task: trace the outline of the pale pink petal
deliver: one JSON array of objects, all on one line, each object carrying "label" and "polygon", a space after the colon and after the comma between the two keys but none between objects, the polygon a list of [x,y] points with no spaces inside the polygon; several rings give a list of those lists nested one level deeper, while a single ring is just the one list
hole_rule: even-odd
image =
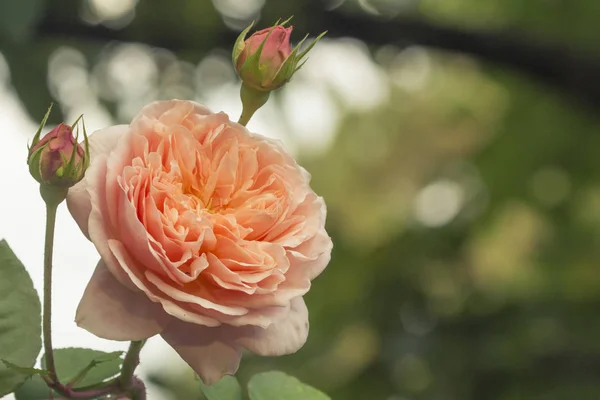
[{"label": "pale pink petal", "polygon": [[239,366],[242,353],[241,347],[235,343],[235,330],[226,326],[210,328],[178,321],[174,321],[160,334],[190,366],[198,374],[205,384],[210,385],[218,381],[225,375],[231,375],[235,374]]},{"label": "pale pink petal", "polygon": [[263,356],[277,356],[291,354],[299,350],[306,342],[309,330],[308,311],[302,296],[291,300],[291,307],[289,312],[284,319],[277,321],[267,328],[253,327],[247,326],[239,329],[243,329],[243,334],[235,341],[253,353]]},{"label": "pale pink petal", "polygon": [[237,327],[245,329],[253,329],[254,327],[266,329],[274,324],[274,322],[282,319],[288,314],[290,307],[289,303],[283,306],[269,306],[256,309],[252,309],[246,314],[242,316],[231,318],[225,322],[232,327]]},{"label": "pale pink petal", "polygon": [[121,267],[108,246],[108,241],[114,238],[114,234],[110,225],[110,221],[105,216],[105,204],[102,202],[105,186],[101,184],[99,185],[94,184],[98,182],[99,177],[105,176],[106,172],[106,155],[100,155],[97,160],[87,171],[87,178],[92,184],[88,189],[92,203],[92,210],[89,216],[88,223],[88,229],[89,237],[95,246],[106,266],[119,282],[132,290],[136,288]]},{"label": "pale pink petal", "polygon": [[197,294],[193,295],[185,292],[174,286],[170,285],[158,276],[150,271],[146,271],[145,276],[148,280],[151,283],[165,294],[165,296],[178,302],[194,304],[206,309],[214,310],[225,315],[237,316],[247,314],[248,310],[242,307],[235,307],[219,304],[204,298]]},{"label": "pale pink petal", "polygon": [[90,196],[87,190],[87,183],[85,178],[74,186],[69,189],[67,200],[67,207],[73,218],[85,236],[89,239],[88,224],[88,219],[92,209]]},{"label": "pale pink petal", "polygon": [[291,275],[287,278],[294,279],[297,277],[304,277],[304,279],[313,280],[321,273],[328,264],[331,258],[331,253],[333,246],[333,242],[324,229],[322,229],[312,238],[293,249],[288,250],[288,257],[292,265],[295,276]]},{"label": "pale pink petal", "polygon": [[162,101],[156,101],[147,105],[141,110],[139,116],[132,122],[135,123],[137,119],[143,116],[154,119],[158,119],[165,114],[170,115],[174,115],[173,110],[185,109],[187,114],[191,111],[192,107],[195,113],[201,115],[208,115],[213,113],[208,108],[198,103],[183,100],[173,99],[172,100]]},{"label": "pale pink petal", "polygon": [[125,247],[121,242],[114,240],[109,240],[108,245],[109,249],[131,281],[133,285],[146,294],[151,301],[162,304],[164,310],[169,314],[180,320],[191,323],[207,326],[217,326],[221,323],[210,316],[192,312],[191,308],[186,308],[176,302],[162,296],[160,292],[150,283],[133,260]]},{"label": "pale pink petal", "polygon": [[[88,181],[86,172],[86,177],[70,189],[67,198],[67,205],[70,212],[85,236],[89,238],[88,227],[88,219],[92,208],[90,196],[87,189],[90,185]],[[101,130],[95,132],[89,136],[89,144],[91,159],[94,162],[102,162],[98,156],[110,152],[116,145],[120,137],[128,131],[128,125],[118,125]]]},{"label": "pale pink petal", "polygon": [[133,291],[120,284],[105,266],[104,262],[100,260],[85,291],[76,313],[76,322],[78,326],[87,330],[95,335],[108,340],[127,341],[146,339],[162,332],[170,319],[159,304],[152,303],[142,291]]},{"label": "pale pink petal", "polygon": [[117,125],[96,131],[89,136],[89,143],[91,158],[93,163],[94,158],[101,154],[107,154],[113,150],[121,137],[129,131],[129,125]]}]

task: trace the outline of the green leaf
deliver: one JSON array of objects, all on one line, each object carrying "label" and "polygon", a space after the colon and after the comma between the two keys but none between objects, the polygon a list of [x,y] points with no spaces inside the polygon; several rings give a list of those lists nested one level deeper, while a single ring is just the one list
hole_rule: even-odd
[{"label": "green leaf", "polygon": [[207,400],[242,400],[242,389],[236,378],[232,376],[225,376],[216,383],[210,386],[206,385],[200,381],[201,389]]},{"label": "green leaf", "polygon": [[316,389],[303,383],[296,378],[279,371],[272,371],[254,375],[250,380],[248,384],[249,395],[251,400],[331,400],[330,397]]},{"label": "green leaf", "polygon": [[14,0],[12,1],[0,1],[0,29],[12,39],[17,42],[28,40],[34,32],[35,27],[42,14],[44,4],[44,0]]},{"label": "green leaf", "polygon": [[[1,239],[0,244],[0,359],[7,361],[12,364],[25,368],[33,367],[41,348],[41,305],[28,273],[5,241]],[[28,377],[4,365],[0,365],[0,397],[12,392]]]},{"label": "green leaf", "polygon": [[26,380],[24,384],[15,391],[14,394],[16,400],[46,400],[51,399],[58,400],[62,397],[50,390],[40,376],[34,376],[31,378]]},{"label": "green leaf", "polygon": [[[75,388],[99,383],[118,374],[123,360],[121,358],[122,352],[118,352],[108,353],[91,349],[79,348],[54,349],[55,364],[59,380],[64,383],[72,382],[75,378],[76,382],[73,386]],[[45,355],[42,359],[42,365],[45,369]]]}]

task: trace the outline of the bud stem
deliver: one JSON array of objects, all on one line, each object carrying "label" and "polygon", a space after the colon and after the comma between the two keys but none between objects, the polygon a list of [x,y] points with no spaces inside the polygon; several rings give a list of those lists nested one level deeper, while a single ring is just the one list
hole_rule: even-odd
[{"label": "bud stem", "polygon": [[243,110],[238,122],[240,125],[246,126],[249,121],[256,111],[265,104],[269,98],[270,92],[264,92],[252,89],[248,87],[244,84],[242,84],[240,94],[243,106]]},{"label": "bud stem", "polygon": [[46,224],[45,243],[44,266],[44,291],[43,314],[43,337],[46,366],[49,377],[53,382],[57,382],[57,375],[55,366],[51,332],[51,315],[52,309],[51,305],[52,295],[52,269],[53,247],[55,226],[58,203],[47,201],[46,210]]},{"label": "bud stem", "polygon": [[50,185],[40,184],[40,193],[42,198],[48,207],[52,206],[56,207],[66,199],[68,192],[68,187],[59,187]]},{"label": "bud stem", "polygon": [[98,386],[78,389],[72,389],[69,384],[66,386],[60,383],[57,375],[52,344],[51,324],[52,306],[52,265],[56,218],[58,206],[66,197],[68,189],[64,188],[58,188],[44,185],[40,185],[40,192],[46,204],[46,227],[44,253],[44,282],[43,321],[43,339],[46,367],[48,373],[47,377],[43,377],[49,388],[70,399],[93,399],[105,394],[132,391],[135,399],[145,399],[144,384],[133,376],[135,369],[139,363],[139,354],[146,340],[132,342],[123,362],[120,378],[102,383]]}]

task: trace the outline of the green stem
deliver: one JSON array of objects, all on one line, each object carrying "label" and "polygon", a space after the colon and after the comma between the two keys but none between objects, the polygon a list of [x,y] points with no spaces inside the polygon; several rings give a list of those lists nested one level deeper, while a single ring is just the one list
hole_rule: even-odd
[{"label": "green stem", "polygon": [[48,371],[49,377],[53,382],[58,382],[53,352],[51,331],[52,297],[52,267],[53,249],[55,226],[58,203],[54,202],[46,202],[46,227],[44,253],[44,290],[43,313],[43,337],[45,357],[46,367]]},{"label": "green stem", "polygon": [[69,399],[92,399],[115,392],[122,387],[130,386],[134,371],[139,359],[139,352],[144,343],[143,341],[132,342],[124,362],[121,377],[117,380],[112,380],[82,388],[74,389],[70,387],[76,383],[74,381],[66,386],[59,381],[56,370],[51,334],[52,296],[52,267],[55,227],[58,205],[67,197],[68,189],[41,185],[40,192],[46,204],[46,226],[44,252],[44,289],[43,316],[43,339],[46,368],[48,375],[42,377],[50,389]]},{"label": "green stem", "polygon": [[252,110],[251,112],[248,108],[244,107],[241,115],[238,121],[238,123],[244,126],[246,126],[255,112],[257,110]]},{"label": "green stem", "polygon": [[248,87],[246,85],[242,84],[240,92],[240,96],[242,101],[243,108],[242,113],[238,121],[239,124],[246,126],[249,121],[256,111],[265,104],[268,100],[270,92],[259,91]]},{"label": "green stem", "polygon": [[99,389],[113,388],[114,389],[118,387],[119,382],[119,378],[117,377],[105,382],[101,382],[89,385],[84,386],[80,386],[75,389],[76,392],[84,392]]},{"label": "green stem", "polygon": [[53,381],[48,377],[42,377],[50,389],[59,394],[63,397],[69,399],[93,399],[116,392],[117,387],[113,381],[109,381],[96,389],[88,389],[84,390],[80,389],[72,389],[69,387],[63,385],[59,382]]},{"label": "green stem", "polygon": [[141,350],[145,343],[145,339],[140,341],[132,341],[129,348],[127,352],[123,363],[119,380],[121,388],[127,390],[131,385],[134,374],[136,368],[139,363],[139,355]]}]

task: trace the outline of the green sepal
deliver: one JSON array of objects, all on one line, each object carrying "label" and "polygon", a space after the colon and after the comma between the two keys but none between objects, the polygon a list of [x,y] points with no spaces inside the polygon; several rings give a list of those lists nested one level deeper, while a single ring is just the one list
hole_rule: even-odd
[{"label": "green sepal", "polygon": [[36,145],[40,140],[41,133],[48,119],[52,109],[53,105],[53,103],[51,103],[45,115],[42,120],[40,125],[32,141],[31,145],[28,145],[28,151],[32,147]]},{"label": "green sepal", "polygon": [[289,57],[285,61],[278,72],[274,81],[279,87],[290,81],[292,77],[297,71],[303,67],[307,60],[301,61],[316,44],[327,32],[326,31],[317,36],[301,54],[297,54],[301,46],[308,37],[308,35],[303,38],[293,50]]},{"label": "green sepal", "polygon": [[290,80],[295,70],[298,59],[296,55],[302,45],[308,37],[307,34],[294,48],[290,54],[283,63],[278,71],[275,75],[273,82],[274,86],[279,87],[281,86]]},{"label": "green sepal", "polygon": [[[83,164],[82,167],[84,171],[85,172],[89,166],[90,162],[90,156],[89,139],[85,125],[85,122],[82,118],[82,127],[84,136],[85,154],[85,159]],[[82,116],[83,118],[83,113]]]},{"label": "green sepal", "polygon": [[308,60],[309,59],[307,59],[303,61],[300,65],[295,68],[293,72],[294,74],[304,66]]},{"label": "green sepal", "polygon": [[311,50],[322,37],[327,34],[327,31],[325,31],[315,38],[307,48],[298,56],[297,60],[299,61],[304,57],[305,57],[307,53]]},{"label": "green sepal", "polygon": [[236,40],[233,49],[232,56],[232,60],[235,68],[237,64],[237,60],[242,51],[244,50],[245,44],[244,44],[246,36],[253,26],[255,22],[256,21],[252,21],[252,22],[247,28],[242,31]]},{"label": "green sepal", "polygon": [[30,173],[36,181],[41,182],[43,181],[41,170],[40,165],[41,167],[41,156],[43,149],[44,151],[45,146],[41,147],[28,157],[28,164]]},{"label": "green sepal", "polygon": [[280,18],[275,26],[284,26],[288,24],[294,17],[293,15],[288,18],[288,19],[281,23],[279,23]]}]

